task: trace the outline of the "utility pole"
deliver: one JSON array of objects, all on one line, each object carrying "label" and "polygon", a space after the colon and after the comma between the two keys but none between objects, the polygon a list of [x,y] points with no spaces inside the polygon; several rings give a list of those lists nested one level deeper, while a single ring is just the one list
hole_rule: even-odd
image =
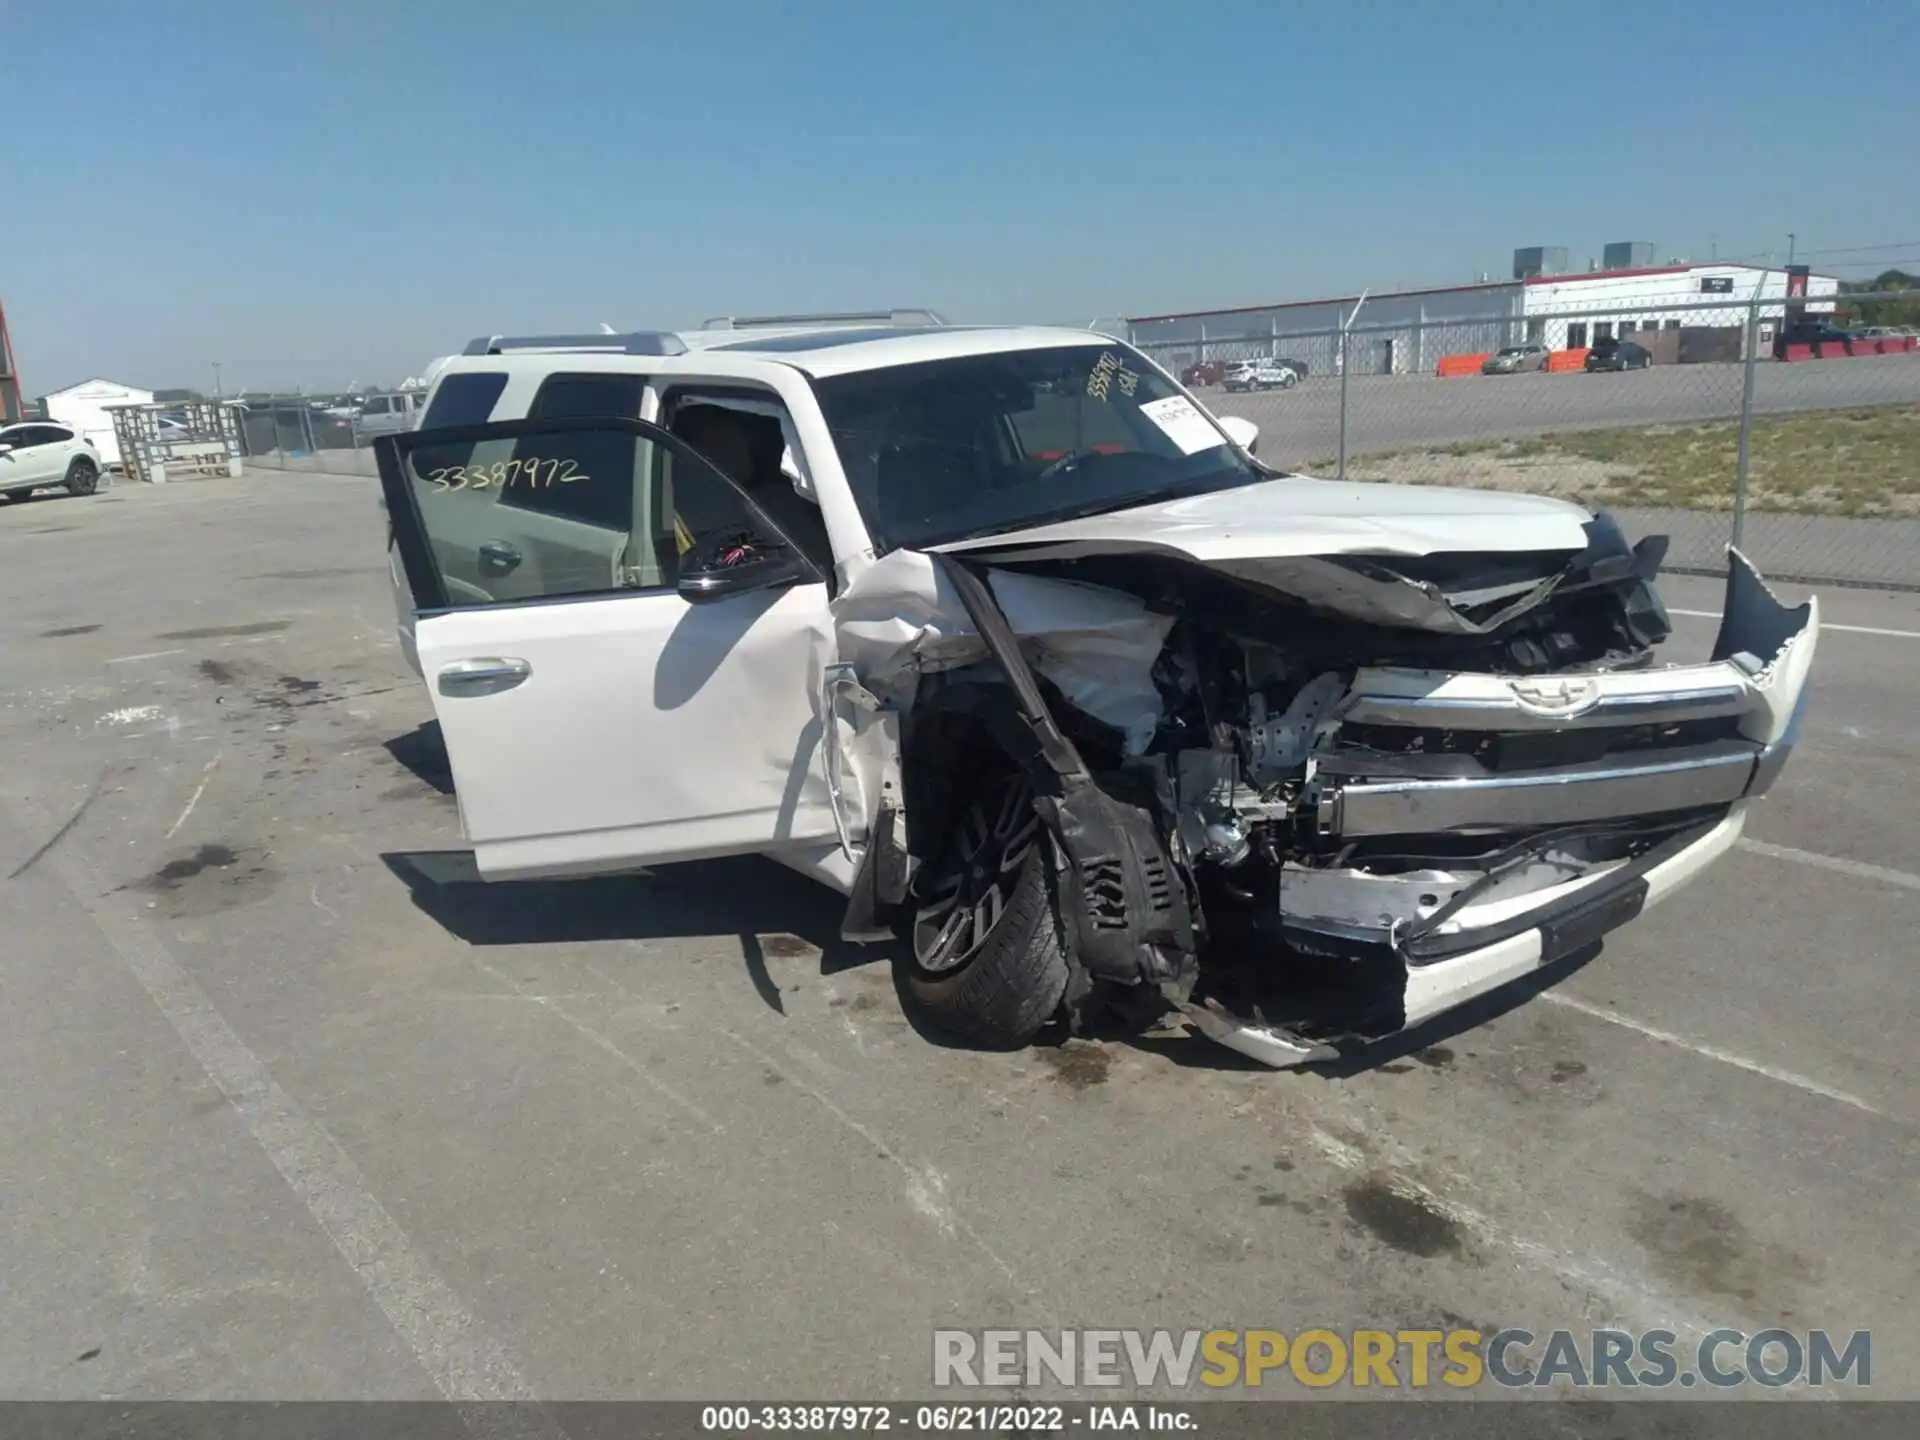
[{"label": "utility pole", "polygon": [[216,400],[222,398],[221,379],[221,362],[211,362],[214,377],[215,395]]},{"label": "utility pole", "polygon": [[1789,242],[1786,264],[1789,269],[1792,266],[1794,257],[1796,241],[1797,238],[1794,232],[1789,232],[1788,238]]}]

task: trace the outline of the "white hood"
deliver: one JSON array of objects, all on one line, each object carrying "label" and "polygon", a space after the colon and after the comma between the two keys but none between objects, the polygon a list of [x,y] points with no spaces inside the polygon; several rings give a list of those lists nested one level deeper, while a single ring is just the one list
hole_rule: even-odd
[{"label": "white hood", "polygon": [[1025,559],[1062,559],[1135,550],[1173,555],[1232,570],[1234,561],[1341,555],[1417,556],[1443,552],[1579,551],[1589,542],[1582,528],[1591,517],[1582,507],[1556,499],[1511,493],[1285,477],[1227,490],[930,547],[948,553],[991,552],[1021,547]]}]

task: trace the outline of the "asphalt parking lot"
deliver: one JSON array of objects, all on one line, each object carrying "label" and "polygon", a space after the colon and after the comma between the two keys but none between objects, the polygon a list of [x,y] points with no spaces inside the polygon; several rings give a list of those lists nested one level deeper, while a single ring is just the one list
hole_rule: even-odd
[{"label": "asphalt parking lot", "polygon": [[[901,1018],[883,951],[837,943],[835,898],[766,862],[741,858],[581,883],[473,884],[427,698],[394,647],[375,488],[364,477],[265,473],[0,507],[0,984],[0,1187],[6,1210],[0,1389],[7,1397],[497,1398],[925,1397],[933,1327],[1655,1326],[1872,1330],[1875,1395],[1920,1398],[1920,1292],[1911,1263],[1920,1117],[1913,937],[1919,930],[1920,596],[1833,592],[1806,738],[1739,852],[1557,984],[1330,1072],[1274,1074],[1177,1035],[984,1055],[937,1044]],[[1684,576],[1668,584],[1679,659],[1706,653],[1718,587]]]},{"label": "asphalt parking lot", "polygon": [[[1597,429],[1736,418],[1740,410],[1744,366],[1720,363],[1658,366],[1630,373],[1527,373],[1492,377],[1352,376],[1347,384],[1349,456],[1566,430]],[[1786,364],[1767,360],[1755,366],[1754,410],[1757,415],[1920,402],[1920,354]],[[1275,463],[1300,464],[1337,454],[1340,396],[1339,378],[1320,374],[1289,390],[1232,394],[1217,386],[1202,392],[1215,412],[1241,414],[1261,425],[1263,436],[1271,436]]]}]

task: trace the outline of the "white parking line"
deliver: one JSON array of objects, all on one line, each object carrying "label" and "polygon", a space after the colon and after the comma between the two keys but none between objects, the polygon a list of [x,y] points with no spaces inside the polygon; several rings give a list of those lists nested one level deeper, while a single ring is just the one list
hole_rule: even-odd
[{"label": "white parking line", "polygon": [[[236,1111],[252,1137],[339,1252],[442,1395],[457,1403],[538,1398],[510,1357],[435,1270],[370,1189],[363,1174],[326,1128],[304,1113],[147,924],[97,892],[100,877],[76,863],[55,855],[47,867],[136,979],[190,1053]],[[40,821],[22,805],[16,813],[21,821]]]},{"label": "white parking line", "polygon": [[1894,885],[1901,888],[1920,891],[1920,875],[1856,861],[1744,838],[1737,842],[1738,849],[1770,858],[1802,864],[1855,877]]},{"label": "white parking line", "polygon": [[[1822,631],[1834,631],[1895,638],[1920,640],[1920,631],[1916,631],[1842,624],[1823,621],[1821,625]],[[1718,620],[1722,618],[1722,613],[1668,607],[1668,613],[1672,615]]]},{"label": "white parking line", "polygon": [[184,653],[182,649],[172,649],[108,658],[102,663],[109,665],[131,663],[167,657]]},{"label": "white parking line", "polygon": [[1882,1118],[1894,1118],[1866,1100],[1803,1075],[1776,1067],[1661,1029],[1611,1010],[1589,1004],[1558,990],[1545,990],[1538,995],[1541,1000],[1635,1032],[1647,1038],[1733,1066]]}]

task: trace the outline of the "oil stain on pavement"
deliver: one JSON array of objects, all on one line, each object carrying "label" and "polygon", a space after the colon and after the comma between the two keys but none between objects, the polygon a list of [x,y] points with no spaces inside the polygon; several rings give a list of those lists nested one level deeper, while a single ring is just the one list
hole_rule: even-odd
[{"label": "oil stain on pavement", "polygon": [[1423,1258],[1463,1253],[1463,1237],[1459,1223],[1420,1197],[1396,1190],[1383,1177],[1371,1176],[1357,1180],[1345,1187],[1343,1195],[1349,1218],[1360,1228],[1397,1251]]},{"label": "oil stain on pavement", "polygon": [[190,854],[167,861],[134,887],[154,895],[159,909],[171,918],[204,917],[243,904],[278,881],[278,874],[267,863],[264,852],[238,849],[223,843],[202,844]]}]

